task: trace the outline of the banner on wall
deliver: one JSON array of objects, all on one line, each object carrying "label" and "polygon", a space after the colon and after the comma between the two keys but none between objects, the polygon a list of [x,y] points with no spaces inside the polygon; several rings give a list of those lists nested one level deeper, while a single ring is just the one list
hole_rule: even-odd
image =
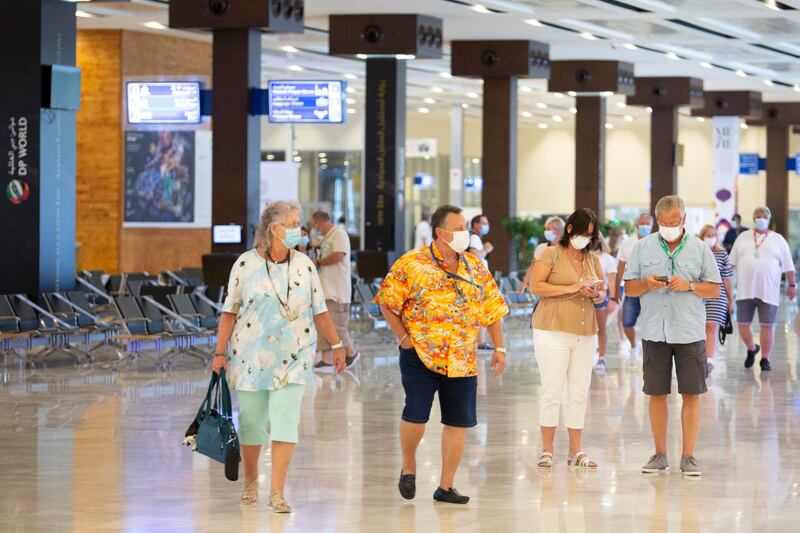
[{"label": "banner on wall", "polygon": [[717,116],[712,118],[712,161],[713,175],[712,180],[713,206],[717,222],[724,220],[729,221],[736,210],[737,201],[736,200],[737,180],[740,169],[739,147],[740,127],[740,118],[736,116]]},{"label": "banner on wall", "polygon": [[125,152],[124,227],[159,227],[180,228],[211,227],[211,131],[157,130],[153,131],[126,131]]}]

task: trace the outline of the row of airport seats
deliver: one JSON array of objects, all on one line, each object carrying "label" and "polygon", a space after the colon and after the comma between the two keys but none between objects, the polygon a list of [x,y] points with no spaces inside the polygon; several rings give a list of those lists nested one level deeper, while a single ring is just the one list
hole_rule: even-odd
[{"label": "row of airport seats", "polygon": [[202,279],[192,278],[190,269],[152,276],[146,273],[133,273],[111,276],[96,271],[79,273],[74,291],[45,293],[36,301],[23,294],[0,295],[0,354],[18,356],[31,368],[54,354],[61,353],[73,357],[76,362],[94,362],[103,347],[110,347],[115,355],[110,359],[113,365],[136,363],[143,357],[152,361],[160,368],[171,367],[179,355],[188,355],[208,363],[216,341],[216,330],[223,297],[223,288],[202,286]]}]

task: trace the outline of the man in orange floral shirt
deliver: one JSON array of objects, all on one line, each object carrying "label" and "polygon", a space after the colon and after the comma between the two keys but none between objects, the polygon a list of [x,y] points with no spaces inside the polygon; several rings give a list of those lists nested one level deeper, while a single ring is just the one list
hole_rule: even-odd
[{"label": "man in orange floral shirt", "polygon": [[392,267],[375,299],[399,341],[402,382],[406,396],[400,429],[403,463],[399,485],[400,494],[407,500],[415,497],[416,450],[423,436],[430,413],[434,395],[438,391],[443,424],[442,443],[442,470],[440,484],[434,495],[436,501],[465,504],[470,498],[460,494],[453,486],[454,478],[465,447],[466,428],[476,426],[477,356],[477,338],[480,327],[487,327],[495,348],[491,364],[498,378],[505,368],[505,351],[501,318],[510,312],[494,279],[477,256],[464,252],[470,243],[466,220],[459,207],[443,205],[433,214],[431,222],[435,240],[430,246],[417,248],[403,255]]}]

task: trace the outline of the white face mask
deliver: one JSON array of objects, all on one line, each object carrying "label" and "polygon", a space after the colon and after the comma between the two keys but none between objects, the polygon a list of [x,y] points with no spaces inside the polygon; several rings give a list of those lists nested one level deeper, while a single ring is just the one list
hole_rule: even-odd
[{"label": "white face mask", "polygon": [[583,250],[591,242],[591,238],[587,236],[573,236],[570,240],[571,245],[574,249],[579,250]]},{"label": "white face mask", "polygon": [[766,231],[769,227],[769,221],[771,221],[767,218],[757,218],[755,219],[755,223],[756,229],[757,229],[761,231]]},{"label": "white face mask", "polygon": [[704,241],[708,247],[713,249],[715,246],[717,242],[717,238],[715,237],[707,237],[703,239],[705,240]]},{"label": "white face mask", "polygon": [[682,231],[682,226],[673,227],[665,226],[659,226],[659,232],[661,236],[665,241],[669,242],[673,242],[679,239],[681,235]]},{"label": "white face mask", "polygon": [[468,231],[456,231],[454,232],[450,232],[453,236],[453,240],[446,243],[457,253],[463,253],[469,247],[470,239],[470,235]]}]

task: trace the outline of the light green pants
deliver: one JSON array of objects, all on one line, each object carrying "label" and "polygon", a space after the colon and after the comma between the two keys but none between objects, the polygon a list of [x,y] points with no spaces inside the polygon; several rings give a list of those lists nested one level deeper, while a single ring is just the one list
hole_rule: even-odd
[{"label": "light green pants", "polygon": [[239,403],[238,432],[240,443],[244,445],[262,445],[268,442],[267,426],[269,425],[269,435],[272,441],[298,443],[298,430],[303,396],[305,391],[305,386],[298,384],[289,384],[280,390],[244,391],[237,391]]}]

